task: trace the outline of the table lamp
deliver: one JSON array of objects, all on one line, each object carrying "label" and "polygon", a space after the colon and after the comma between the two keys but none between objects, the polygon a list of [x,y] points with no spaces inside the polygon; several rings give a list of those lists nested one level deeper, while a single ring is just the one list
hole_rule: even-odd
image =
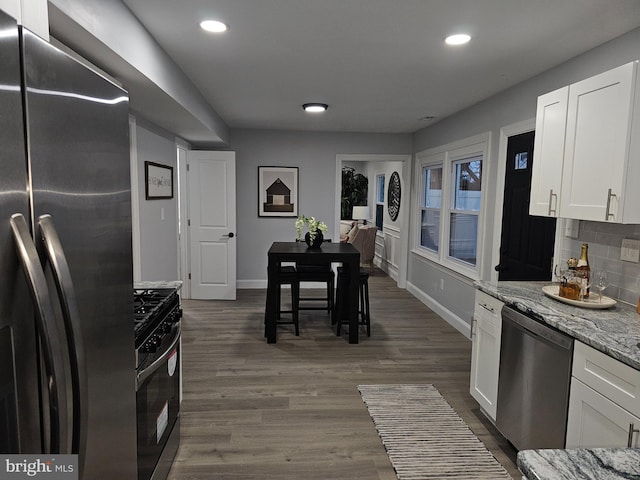
[{"label": "table lamp", "polygon": [[369,207],[367,206],[354,206],[353,208],[352,219],[357,221],[358,220],[363,220],[363,224],[366,225],[367,220],[369,217]]}]

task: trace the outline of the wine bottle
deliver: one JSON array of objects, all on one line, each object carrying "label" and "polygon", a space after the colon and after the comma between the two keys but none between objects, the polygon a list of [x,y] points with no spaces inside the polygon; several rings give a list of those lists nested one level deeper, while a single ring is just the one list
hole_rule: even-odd
[{"label": "wine bottle", "polygon": [[590,294],[590,268],[588,258],[588,243],[583,243],[581,248],[581,252],[576,269],[576,275],[580,278],[582,285],[582,295],[583,299],[588,299]]}]

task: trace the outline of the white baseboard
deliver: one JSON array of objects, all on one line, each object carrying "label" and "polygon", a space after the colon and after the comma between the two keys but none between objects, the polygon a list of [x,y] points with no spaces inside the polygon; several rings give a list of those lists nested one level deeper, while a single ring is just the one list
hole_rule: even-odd
[{"label": "white baseboard", "polygon": [[462,334],[469,339],[471,339],[471,326],[454,313],[445,307],[411,283],[407,281],[407,290],[419,300],[441,317]]},{"label": "white baseboard", "polygon": [[236,284],[237,289],[267,289],[267,280],[265,279],[263,280],[238,280]]},{"label": "white baseboard", "polygon": [[393,280],[397,283],[398,282],[399,274],[397,266],[396,266],[384,259],[378,256],[377,255],[374,262],[378,268],[379,268],[389,276]]}]

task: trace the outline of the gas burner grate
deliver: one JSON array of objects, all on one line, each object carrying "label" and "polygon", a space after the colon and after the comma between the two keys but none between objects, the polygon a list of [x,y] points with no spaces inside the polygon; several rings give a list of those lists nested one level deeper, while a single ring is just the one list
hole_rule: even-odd
[{"label": "gas burner grate", "polygon": [[136,345],[140,342],[142,337],[146,336],[145,333],[155,328],[156,324],[161,321],[167,309],[173,308],[173,304],[177,303],[177,292],[173,289],[134,289],[134,326]]}]

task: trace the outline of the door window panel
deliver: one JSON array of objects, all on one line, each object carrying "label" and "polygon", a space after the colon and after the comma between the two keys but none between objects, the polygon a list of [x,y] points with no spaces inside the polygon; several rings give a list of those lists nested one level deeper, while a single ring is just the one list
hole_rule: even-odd
[{"label": "door window panel", "polygon": [[528,152],[521,152],[515,154],[515,170],[526,170],[528,166]]}]

